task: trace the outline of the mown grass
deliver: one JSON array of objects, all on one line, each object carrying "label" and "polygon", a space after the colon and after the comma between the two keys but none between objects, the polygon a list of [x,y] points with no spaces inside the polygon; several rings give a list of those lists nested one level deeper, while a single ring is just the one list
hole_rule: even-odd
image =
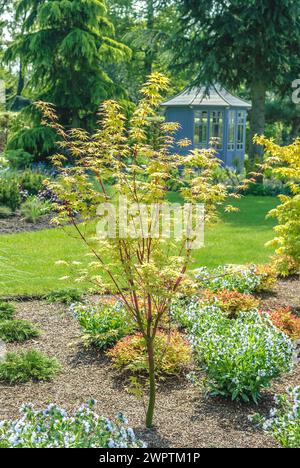
[{"label": "mown grass", "polygon": [[[62,282],[58,280],[64,273],[61,266],[54,265],[57,260],[75,261],[83,259],[87,249],[80,240],[76,239],[74,231],[71,227],[61,229],[54,229],[28,233],[0,236],[0,295],[32,295],[41,294],[64,287],[75,286],[71,281]],[[265,218],[269,210],[275,207],[278,199],[270,197],[254,197],[248,196],[234,203],[241,209],[238,213],[223,213],[219,222],[214,226],[207,229],[205,235],[205,247],[195,253],[195,267],[203,265],[211,267],[227,263],[262,263],[267,261],[272,251],[263,245],[273,237],[272,229],[274,225],[274,220]],[[178,201],[177,197],[173,196],[171,201]],[[80,288],[85,288],[88,286],[83,284]]]}]

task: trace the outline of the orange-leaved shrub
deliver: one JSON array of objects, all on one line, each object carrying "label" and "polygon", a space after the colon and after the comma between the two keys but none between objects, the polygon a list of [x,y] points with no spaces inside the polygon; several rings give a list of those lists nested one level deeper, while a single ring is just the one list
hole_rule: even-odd
[{"label": "orange-leaved shrub", "polygon": [[225,314],[230,318],[236,318],[239,312],[245,312],[253,310],[259,308],[260,301],[253,296],[249,294],[243,294],[236,291],[225,290],[221,290],[216,293],[209,290],[204,290],[204,300],[215,303],[222,311]]},{"label": "orange-leaved shrub", "polygon": [[296,340],[300,338],[300,318],[293,314],[290,307],[283,307],[276,310],[267,312],[270,319],[274,325],[288,335],[291,339]]},{"label": "orange-leaved shrub", "polygon": [[[158,376],[169,375],[178,375],[190,366],[192,353],[190,345],[183,335],[176,331],[167,332],[158,331],[155,340],[155,352],[156,372]],[[108,351],[107,355],[112,359],[114,366],[135,373],[148,373],[148,369],[147,352],[145,342],[141,333],[136,334],[125,337],[116,344],[114,348]]]}]

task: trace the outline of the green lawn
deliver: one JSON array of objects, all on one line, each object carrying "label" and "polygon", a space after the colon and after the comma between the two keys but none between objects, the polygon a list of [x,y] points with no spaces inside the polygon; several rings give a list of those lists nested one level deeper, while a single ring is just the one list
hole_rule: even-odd
[{"label": "green lawn", "polygon": [[[55,289],[70,286],[71,283],[57,281],[65,273],[61,266],[54,265],[57,260],[79,260],[86,251],[82,243],[74,238],[72,228],[64,230],[57,229],[28,233],[0,236],[0,259],[1,263],[0,280],[0,295],[31,294],[40,294]],[[221,221],[212,228],[207,229],[205,236],[205,247],[195,253],[195,266],[207,265],[211,267],[226,263],[243,263],[252,262],[257,263],[266,262],[272,251],[264,247],[265,242],[271,239],[274,220],[265,219],[267,212],[275,206],[277,202],[276,198],[266,197],[252,197],[248,196],[236,202],[240,209],[240,213],[223,214]]]}]

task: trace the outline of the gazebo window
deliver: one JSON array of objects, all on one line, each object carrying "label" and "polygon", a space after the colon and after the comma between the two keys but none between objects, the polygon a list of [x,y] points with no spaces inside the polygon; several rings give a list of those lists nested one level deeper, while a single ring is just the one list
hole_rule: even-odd
[{"label": "gazebo window", "polygon": [[217,138],[219,139],[219,143],[217,147],[222,150],[223,144],[223,112],[219,111],[212,111],[210,115],[210,138]]},{"label": "gazebo window", "polygon": [[237,114],[237,150],[243,150],[244,148],[245,143],[244,138],[244,131],[246,123],[245,119],[246,115],[245,112],[239,111]]},{"label": "gazebo window", "polygon": [[230,110],[228,113],[228,150],[231,151],[235,149],[235,117],[236,113],[234,110]]},{"label": "gazebo window", "polygon": [[208,144],[208,112],[206,111],[199,111],[195,112],[195,124],[194,139],[194,143],[195,145],[200,147],[201,148],[206,148]]}]

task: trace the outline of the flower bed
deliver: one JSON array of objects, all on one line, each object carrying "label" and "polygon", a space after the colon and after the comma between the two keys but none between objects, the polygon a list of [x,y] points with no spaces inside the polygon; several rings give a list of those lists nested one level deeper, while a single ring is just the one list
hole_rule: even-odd
[{"label": "flower bed", "polygon": [[258,415],[250,416],[249,419],[254,422],[259,423],[265,431],[270,433],[284,448],[300,448],[300,386],[296,386],[295,388],[289,388],[286,395],[276,395],[274,398],[276,406],[270,412],[269,417],[265,418]]},{"label": "flower bed", "polygon": [[133,430],[127,426],[128,422],[120,413],[115,423],[107,418],[100,417],[94,412],[95,402],[93,400],[88,403],[81,406],[78,411],[71,416],[64,410],[55,405],[51,404],[44,410],[35,410],[32,404],[24,405],[21,409],[21,418],[15,421],[4,421],[0,422],[0,448],[134,448],[145,447],[144,443],[136,438]]},{"label": "flower bed", "polygon": [[204,368],[207,374],[207,384],[212,395],[230,396],[234,400],[239,398],[245,401],[253,400],[257,402],[262,389],[268,387],[273,379],[291,370],[294,348],[293,344],[287,336],[273,325],[266,314],[260,315],[257,311],[247,312],[241,312],[236,320],[230,320],[223,314],[221,309],[215,305],[199,305],[198,301],[194,300],[187,306],[181,310],[177,308],[173,312],[180,324],[188,329],[195,356],[199,365]]},{"label": "flower bed", "polygon": [[209,289],[216,292],[222,290],[237,291],[244,294],[250,294],[254,292],[258,292],[272,289],[276,280],[276,275],[275,271],[271,266],[265,265],[224,265],[211,270],[205,267],[195,270],[195,277],[200,287]]}]

